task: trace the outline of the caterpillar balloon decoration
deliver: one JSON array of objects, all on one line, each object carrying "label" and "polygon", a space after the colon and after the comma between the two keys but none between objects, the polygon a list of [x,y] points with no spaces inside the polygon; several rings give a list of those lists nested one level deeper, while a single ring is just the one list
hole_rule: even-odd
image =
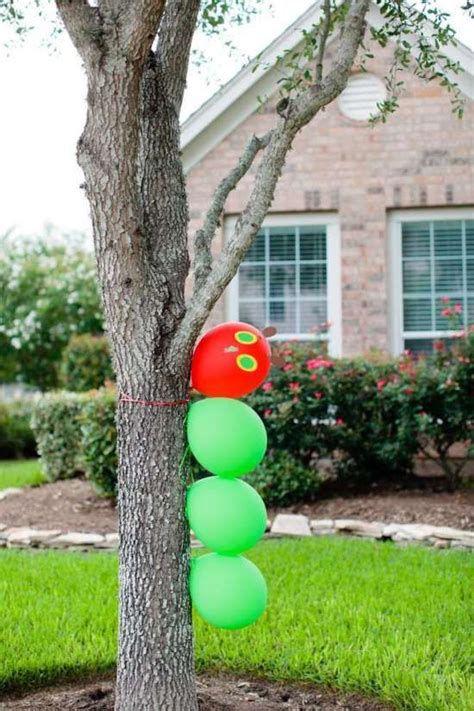
[{"label": "caterpillar balloon decoration", "polygon": [[210,624],[223,629],[238,629],[254,623],[264,611],[267,603],[267,588],[264,577],[255,565],[240,554],[257,544],[266,529],[266,510],[263,500],[252,486],[237,478],[252,471],[263,459],[267,444],[267,436],[262,420],[252,408],[237,399],[251,392],[262,384],[270,370],[271,352],[265,336],[253,326],[239,322],[229,322],[212,329],[201,338],[194,352],[191,373],[191,386],[207,397],[190,406],[187,421],[187,436],[190,449],[201,466],[213,475],[191,484],[187,494],[186,511],[189,523],[197,538],[213,552],[193,560],[190,577],[190,590],[192,602],[199,613]]}]

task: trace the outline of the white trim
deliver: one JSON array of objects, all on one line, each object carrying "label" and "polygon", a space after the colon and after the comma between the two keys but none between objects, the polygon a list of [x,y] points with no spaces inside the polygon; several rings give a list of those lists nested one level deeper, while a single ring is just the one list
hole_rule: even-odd
[{"label": "white trim", "polygon": [[[248,64],[199,108],[183,122],[181,132],[182,159],[186,173],[238,126],[258,108],[258,96],[269,96],[277,91],[277,79],[281,76],[275,69],[276,58],[286,50],[294,50],[302,45],[302,29],[310,27],[318,22],[321,14],[321,0],[317,0],[310,7],[260,54],[260,68],[254,72],[255,59]],[[464,94],[470,98],[474,98],[474,53],[466,46],[458,42],[456,46],[449,45],[442,49],[447,57],[454,61],[459,61],[464,70],[461,74],[452,76]],[[376,5],[372,3],[367,17],[368,25],[378,29],[384,21]],[[406,39],[413,44],[416,38],[411,34]],[[329,43],[335,38],[330,36]]]},{"label": "white trim", "polygon": [[396,356],[404,350],[404,340],[408,338],[443,338],[455,336],[458,332],[450,330],[444,331],[403,331],[403,304],[401,238],[401,227],[403,222],[432,221],[447,219],[457,219],[461,220],[474,219],[474,208],[464,208],[448,207],[450,208],[406,209],[390,211],[388,215],[388,237],[389,241],[388,250],[389,259],[388,270],[390,333],[390,350]]},{"label": "white trim", "polygon": [[[342,302],[341,279],[341,243],[339,217],[334,213],[296,213],[274,214],[267,215],[261,227],[274,227],[320,225],[327,227],[327,309],[328,319],[332,324],[328,334],[318,338],[317,340],[327,340],[329,353],[334,357],[340,357],[342,353]],[[226,320],[238,320],[239,316],[238,305],[238,272],[227,288],[224,296]],[[316,339],[313,334],[295,334],[279,333],[276,340],[307,340]],[[225,217],[224,226],[224,239],[228,240],[237,220],[236,216]]]}]

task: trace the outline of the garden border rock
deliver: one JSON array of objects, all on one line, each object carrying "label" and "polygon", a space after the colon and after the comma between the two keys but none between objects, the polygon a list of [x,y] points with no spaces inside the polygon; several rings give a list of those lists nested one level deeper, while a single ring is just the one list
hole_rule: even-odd
[{"label": "garden border rock", "polygon": [[[301,514],[277,514],[272,524],[267,526],[267,537],[316,536],[332,535],[365,538],[380,541],[391,541],[401,545],[413,543],[423,544],[438,549],[450,548],[474,551],[474,532],[443,526],[434,526],[427,524],[413,524],[370,522],[357,519],[314,519],[310,521],[308,517]],[[94,550],[101,551],[115,551],[118,546],[118,533],[101,534],[93,532],[62,532],[56,529],[44,530],[27,527],[8,527],[0,522],[0,548],[21,548],[56,549],[86,551]],[[200,542],[193,538],[192,547],[201,547]]]}]

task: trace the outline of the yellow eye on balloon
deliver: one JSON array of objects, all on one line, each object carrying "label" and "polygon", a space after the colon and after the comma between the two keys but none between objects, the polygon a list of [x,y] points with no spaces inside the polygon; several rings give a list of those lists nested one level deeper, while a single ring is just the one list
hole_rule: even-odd
[{"label": "yellow eye on balloon", "polygon": [[236,360],[238,367],[244,371],[248,372],[252,372],[256,370],[258,366],[258,363],[255,357],[247,354],[242,354],[237,356]]},{"label": "yellow eye on balloon", "polygon": [[252,344],[256,343],[258,339],[256,335],[250,332],[246,331],[239,331],[235,333],[235,337],[236,341],[242,344]]}]

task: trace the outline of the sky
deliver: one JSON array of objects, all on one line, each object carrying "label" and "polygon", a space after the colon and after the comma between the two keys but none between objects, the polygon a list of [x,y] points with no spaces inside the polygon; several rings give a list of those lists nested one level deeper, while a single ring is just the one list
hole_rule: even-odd
[{"label": "sky", "polygon": [[[45,42],[49,29],[46,21],[37,25],[21,46],[10,46],[7,50],[3,45],[9,34],[6,28],[0,28],[0,233],[12,229],[18,234],[33,235],[42,233],[48,223],[64,233],[80,231],[88,235],[91,231],[88,205],[80,185],[83,179],[75,158],[75,146],[85,121],[86,84],[80,60],[65,33],[56,38],[53,49]],[[312,0],[262,0],[263,10],[248,26],[233,29],[230,34],[237,51],[232,55],[221,40],[197,37],[195,47],[211,58],[204,68],[191,67],[183,110],[184,117],[193,111],[239,70],[243,64],[256,55],[312,4]],[[472,46],[472,24],[460,10],[461,2],[454,0],[438,0],[438,5],[452,14],[452,22],[461,41]]]}]

